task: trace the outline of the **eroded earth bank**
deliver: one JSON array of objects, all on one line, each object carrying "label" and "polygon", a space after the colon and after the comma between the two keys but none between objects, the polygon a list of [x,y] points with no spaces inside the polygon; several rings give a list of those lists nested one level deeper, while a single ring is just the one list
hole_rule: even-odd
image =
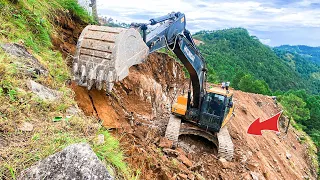
[{"label": "eroded earth bank", "polygon": [[[217,150],[214,144],[203,138],[190,135],[181,136],[178,147],[170,150],[169,143],[162,139],[169,117],[171,103],[175,100],[176,96],[187,91],[187,85],[182,66],[166,54],[160,53],[153,53],[147,59],[145,63],[130,68],[129,76],[116,84],[113,92],[107,96],[103,91],[90,90],[90,92],[83,88],[72,84],[78,104],[86,114],[98,117],[104,126],[108,128],[120,139],[121,145],[125,152],[126,160],[133,169],[139,170],[141,179],[309,179],[316,179],[316,173],[311,165],[307,147],[300,139],[303,135],[290,128],[287,136],[284,132],[287,120],[284,116],[280,119],[281,134],[265,131],[262,136],[247,135],[247,129],[252,122],[260,117],[263,121],[281,111],[281,107],[269,96],[235,91],[234,99],[235,103],[235,117],[228,125],[232,140],[235,145],[235,158],[230,162],[221,161],[216,156]],[[133,121],[131,116],[133,111]]]}]

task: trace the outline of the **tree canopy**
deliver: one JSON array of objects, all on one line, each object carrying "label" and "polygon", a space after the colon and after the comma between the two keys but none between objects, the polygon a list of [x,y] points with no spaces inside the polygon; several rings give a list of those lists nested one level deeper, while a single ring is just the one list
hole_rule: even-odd
[{"label": "tree canopy", "polygon": [[[320,84],[317,84],[316,79],[319,75],[320,80],[319,66],[314,63],[309,63],[304,59],[297,56],[293,55],[293,63],[288,63],[286,58],[280,53],[284,53],[280,50],[275,50],[261,43],[258,38],[254,36],[250,36],[247,30],[242,28],[233,28],[229,29],[214,31],[201,31],[194,34],[194,38],[205,42],[198,46],[198,47],[206,60],[209,68],[216,73],[213,76],[208,73],[209,79],[213,79],[216,81],[231,81],[233,87],[250,92],[255,92],[264,94],[268,94],[271,90],[265,90],[267,87],[274,91],[278,90],[285,91],[292,89],[296,90],[301,89],[305,89],[309,92],[314,93],[319,93]],[[242,84],[241,88],[238,84],[242,78],[246,78],[247,81],[249,77],[260,81],[253,81],[259,85],[263,85],[262,91],[252,90],[249,89]],[[315,78],[311,79],[309,78],[313,75]]]}]

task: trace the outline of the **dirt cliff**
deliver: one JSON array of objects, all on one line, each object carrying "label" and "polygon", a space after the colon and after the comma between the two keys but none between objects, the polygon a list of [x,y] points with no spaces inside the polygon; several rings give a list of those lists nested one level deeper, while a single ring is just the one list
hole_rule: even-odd
[{"label": "dirt cliff", "polygon": [[[309,160],[307,146],[299,140],[300,134],[291,128],[286,136],[282,125],[281,134],[267,131],[261,136],[247,135],[247,129],[252,122],[259,117],[264,121],[282,110],[271,97],[257,94],[246,93],[236,90],[234,96],[236,117],[228,125],[229,130],[235,147],[235,157],[232,162],[226,162],[218,159],[215,145],[205,139],[194,136],[181,136],[178,149],[167,149],[168,143],[162,138],[168,121],[171,103],[175,100],[176,96],[186,91],[186,81],[181,65],[167,55],[160,53],[154,53],[149,56],[145,63],[130,68],[129,76],[116,84],[113,92],[106,97],[105,92],[93,90],[89,92],[84,88],[72,85],[79,105],[87,115],[93,115],[99,118],[104,126],[113,129],[113,134],[118,137],[127,157],[126,161],[130,164],[131,168],[136,169],[142,179],[258,179],[316,179],[316,174]],[[133,111],[133,120],[130,126],[131,113]],[[281,124],[285,124],[285,118],[282,118]]]}]

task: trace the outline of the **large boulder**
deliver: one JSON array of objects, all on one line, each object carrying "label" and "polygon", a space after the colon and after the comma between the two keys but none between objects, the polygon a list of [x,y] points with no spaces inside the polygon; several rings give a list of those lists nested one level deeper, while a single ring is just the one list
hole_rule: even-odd
[{"label": "large boulder", "polygon": [[78,144],[74,144],[67,147],[63,150],[40,161],[35,165],[23,171],[18,179],[22,180],[27,179],[33,179],[37,180],[48,179],[61,179],[65,180],[72,179],[84,179],[88,180],[109,179],[113,179],[108,172],[106,168],[98,158],[87,143],[80,143]]},{"label": "large boulder", "polygon": [[19,63],[17,64],[15,64],[27,74],[33,76],[34,74],[48,76],[48,71],[41,63],[41,62],[30,53],[28,51],[25,47],[19,44],[15,43],[8,43],[4,44],[0,44],[0,48],[1,48],[7,53],[16,57],[21,58]]}]

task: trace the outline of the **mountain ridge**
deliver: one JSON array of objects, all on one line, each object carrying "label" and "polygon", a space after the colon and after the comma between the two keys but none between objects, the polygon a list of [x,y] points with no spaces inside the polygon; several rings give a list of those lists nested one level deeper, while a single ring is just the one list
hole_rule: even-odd
[{"label": "mountain ridge", "polygon": [[292,53],[297,54],[301,56],[307,60],[309,60],[320,65],[320,46],[316,47],[309,46],[305,45],[283,45],[275,47],[274,48],[274,49],[287,51]]}]

